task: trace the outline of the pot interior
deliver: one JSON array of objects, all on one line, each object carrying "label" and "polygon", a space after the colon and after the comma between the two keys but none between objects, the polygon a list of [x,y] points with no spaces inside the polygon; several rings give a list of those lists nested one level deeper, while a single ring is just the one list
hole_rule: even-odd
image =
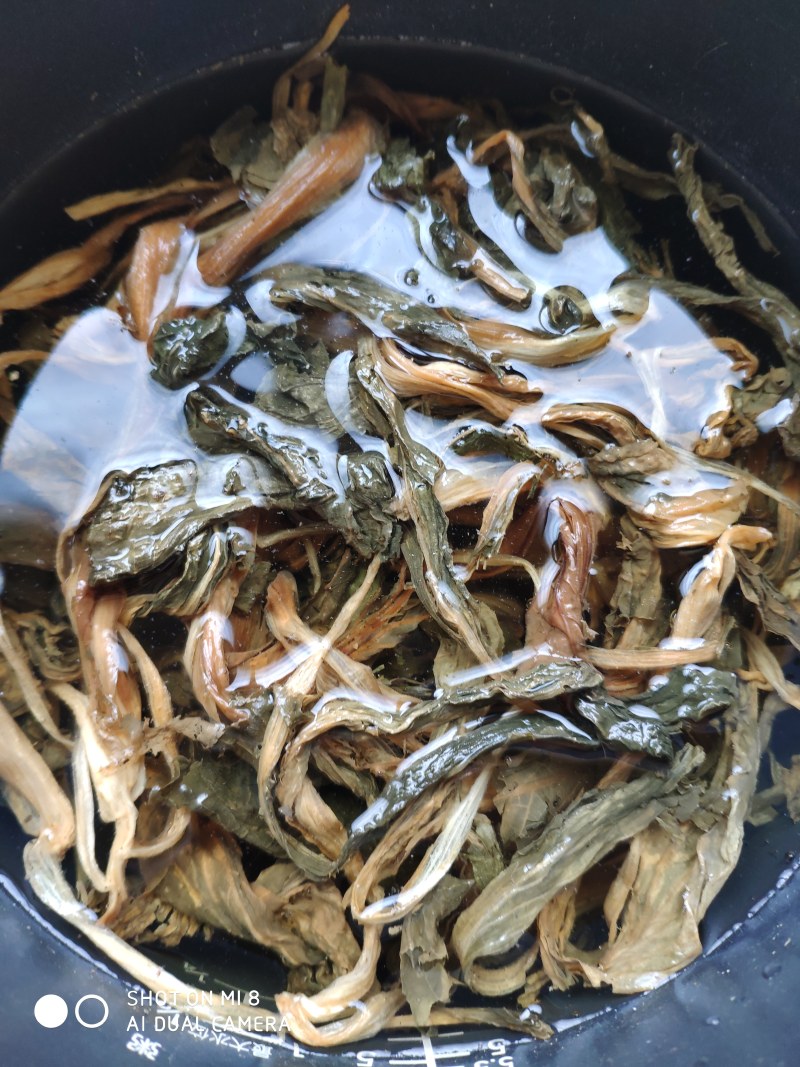
[{"label": "pot interior", "polygon": [[[46,253],[75,241],[75,227],[63,213],[62,206],[94,193],[143,184],[157,174],[184,140],[209,132],[239,106],[249,104],[268,112],[272,83],[292,58],[291,51],[249,56],[141,98],[133,107],[87,132],[38,171],[26,177],[0,207],[4,278],[24,269]],[[673,125],[628,98],[564,71],[485,49],[436,45],[424,42],[348,41],[336,46],[336,57],[355,69],[374,73],[393,86],[459,97],[497,98],[513,109],[545,99],[553,88],[566,87],[604,123],[614,148],[645,166],[663,167]],[[432,1064],[438,1059],[455,1067],[484,1059],[508,1067],[501,1056],[512,1056],[515,1062],[562,1062],[570,1037],[558,1037],[547,1047],[536,1047],[515,1035],[484,1031],[450,1033],[444,1030],[422,1042],[412,1034],[378,1038],[347,1051],[302,1053],[317,1060],[357,1057],[358,1067],[371,1067],[375,1058],[390,1064]],[[706,950],[725,939],[772,890],[794,858],[797,831],[784,812],[767,825],[748,828],[743,855],[735,872],[708,912],[703,930]],[[283,971],[276,959],[218,934],[209,943],[197,938],[183,943],[179,950],[144,949],[150,956],[191,983],[210,989],[258,989],[266,998],[283,987]],[[797,297],[800,293],[800,249],[778,210],[721,160],[703,153],[703,172],[744,197],[763,220],[781,256],[767,256],[753,243],[746,253],[752,269]],[[569,1020],[617,1010],[630,1001],[603,991],[583,991],[545,994],[541,1014],[549,1021]],[[24,838],[5,809],[0,814],[4,837],[1,866],[38,913],[69,941],[80,941],[71,929],[44,914],[25,885],[19,860]],[[800,717],[779,716],[772,747],[783,762],[800,749]],[[193,1041],[174,1034],[176,1063],[188,1063]],[[720,970],[725,964],[727,945],[713,949]],[[694,964],[674,981],[690,983]],[[637,998],[646,1012],[650,999]],[[787,937],[793,924],[787,916]]]}]

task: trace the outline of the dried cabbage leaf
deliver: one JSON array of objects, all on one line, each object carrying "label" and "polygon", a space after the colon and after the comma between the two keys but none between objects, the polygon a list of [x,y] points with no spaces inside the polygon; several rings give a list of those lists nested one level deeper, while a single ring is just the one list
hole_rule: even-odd
[{"label": "dried cabbage leaf", "polygon": [[497,775],[497,791],[494,797],[494,805],[501,817],[499,831],[502,842],[507,847],[513,846],[517,850],[530,842],[555,814],[562,810],[593,782],[592,768],[577,761],[554,760],[550,758],[532,757],[517,766],[503,768]]},{"label": "dried cabbage leaf", "polygon": [[800,822],[800,756],[794,755],[789,766],[784,766],[771,754],[770,764],[773,781],[785,798],[787,811],[791,819],[796,823]]},{"label": "dried cabbage leaf", "polygon": [[356,459],[344,458],[345,469],[353,472],[353,485],[346,489],[335,462],[327,453],[331,443],[321,432],[288,424],[252,406],[237,402],[222,392],[207,386],[200,386],[188,395],[185,402],[186,418],[193,438],[205,451],[216,452],[247,450],[263,458],[290,489],[275,506],[312,509],[339,531],[365,557],[394,553],[398,537],[397,528],[391,516],[387,514],[391,481],[382,468],[382,461],[371,453]]},{"label": "dried cabbage leaf", "polygon": [[614,591],[609,601],[610,611],[606,618],[606,631],[618,647],[641,647],[647,644],[655,644],[665,634],[668,622],[662,578],[662,567],[660,554],[651,539],[633,523],[629,516],[625,514],[620,523],[620,534],[618,545],[624,556]]},{"label": "dried cabbage leaf", "polygon": [[208,817],[236,836],[272,856],[284,858],[286,854],[269,833],[259,811],[257,783],[255,771],[243,760],[224,753],[220,755],[196,752],[192,760],[183,767],[179,778],[161,791],[161,796],[175,807],[187,807]]},{"label": "dried cabbage leaf", "polygon": [[745,819],[754,795],[760,758],[756,694],[754,688],[727,714],[724,750],[710,780],[701,792],[695,810],[685,822],[673,815],[652,824],[632,838],[628,854],[603,907],[612,936],[595,960],[582,966],[591,984],[610,984],[615,992],[628,993],[654,988],[702,952],[698,925],[737,862],[741,851]]},{"label": "dried cabbage leaf", "polygon": [[154,378],[167,388],[179,388],[189,381],[199,377],[214,366],[226,351],[229,335],[225,312],[218,312],[203,318],[193,315],[164,322],[158,329],[152,343],[153,350]]},{"label": "dried cabbage leaf", "polygon": [[394,776],[373,805],[360,815],[353,825],[348,845],[349,852],[358,847],[365,836],[384,826],[401,811],[425,789],[464,767],[485,753],[511,745],[547,741],[558,741],[581,748],[594,748],[597,743],[595,739],[557,714],[542,711],[530,717],[509,714],[493,722],[462,723],[463,734],[454,725],[443,735],[425,746],[399,765]]},{"label": "dried cabbage leaf", "polygon": [[501,874],[460,914],[453,931],[452,941],[468,980],[471,967],[480,958],[497,956],[513,947],[534,921],[540,909],[559,889],[573,881],[621,842],[631,838],[644,829],[674,802],[676,792],[702,759],[702,751],[687,745],[664,775],[650,772],[631,782],[605,789],[596,789],[586,793],[550,822],[546,830],[531,844],[518,851]]},{"label": "dried cabbage leaf", "polygon": [[234,181],[243,181],[259,190],[268,191],[277,183],[285,168],[285,161],[280,159],[275,149],[273,130],[269,124],[260,120],[254,108],[245,107],[236,112],[220,125],[210,139],[210,147],[217,161],[228,169]]},{"label": "dried cabbage leaf", "polygon": [[371,184],[381,194],[388,197],[402,197],[414,201],[422,194],[426,181],[428,167],[433,156],[431,151],[421,156],[407,138],[393,138],[388,144],[382,156],[380,165],[372,177]]},{"label": "dried cabbage leaf", "polygon": [[688,215],[705,247],[728,282],[741,296],[750,301],[763,326],[769,333],[775,346],[784,358],[796,387],[800,387],[800,311],[787,295],[776,287],[758,278],[743,266],[738,257],[733,241],[719,221],[713,217],[706,198],[703,182],[696,170],[694,162],[697,146],[688,144],[680,135],[674,135],[671,155],[671,160],[676,181],[686,202]]},{"label": "dried cabbage leaf", "polygon": [[179,559],[177,572],[174,577],[165,581],[161,570],[152,583],[157,584],[154,590],[148,588],[151,582],[144,578],[141,588],[143,592],[132,595],[128,601],[129,616],[143,616],[158,612],[181,616],[191,617],[205,608],[214,591],[233,563],[244,564],[246,558],[238,551],[236,531],[214,527],[200,532],[187,542]]},{"label": "dried cabbage leaf", "polygon": [[793,604],[785,595],[778,590],[755,563],[741,551],[735,551],[736,561],[736,575],[742,592],[746,599],[756,606],[762,621],[768,631],[787,640],[796,648],[800,650],[800,616]]},{"label": "dried cabbage leaf", "polygon": [[469,861],[472,872],[472,879],[476,887],[481,890],[504,869],[504,858],[491,821],[486,815],[479,813],[474,819],[472,829],[468,837],[464,856]]},{"label": "dried cabbage leaf", "polygon": [[325,380],[330,364],[330,358],[324,345],[320,342],[302,345],[297,337],[274,332],[262,340],[263,350],[268,354],[271,366],[264,382],[256,392],[255,405],[260,409],[292,423],[317,427],[336,438],[344,432],[329,406],[325,392]]},{"label": "dried cabbage leaf", "polygon": [[438,928],[440,923],[457,908],[470,888],[470,883],[446,875],[425,899],[417,910],[403,920],[400,944],[400,971],[401,985],[417,1026],[427,1026],[433,1004],[448,1002],[454,981],[446,970],[447,948]]},{"label": "dried cabbage leaf", "polygon": [[671,758],[672,744],[669,735],[679,730],[685,721],[697,722],[715,712],[723,711],[736,701],[738,690],[737,677],[732,673],[705,666],[690,665],[671,669],[664,683],[635,696],[618,698],[600,689],[575,696],[575,709],[591,723],[605,740],[633,751],[643,751],[658,758]]},{"label": "dried cabbage leaf", "polygon": [[272,281],[269,293],[270,299],[279,306],[299,303],[310,307],[347,312],[375,332],[386,332],[427,352],[437,352],[485,370],[490,364],[460,324],[443,312],[412,300],[406,293],[393,289],[362,274],[337,268],[317,268],[301,265],[286,264],[269,269],[261,276]]},{"label": "dried cabbage leaf", "polygon": [[291,496],[269,469],[245,459],[205,464],[200,468],[193,460],[182,460],[138,469],[130,473],[115,472],[106,479],[98,500],[84,520],[86,545],[91,564],[90,579],[92,583],[112,581],[159,567],[206,527],[219,520],[231,517],[256,506],[289,504]]},{"label": "dried cabbage leaf", "polygon": [[373,346],[366,344],[360,347],[356,363],[357,378],[366,395],[374,402],[381,420],[387,423],[403,478],[401,500],[414,526],[403,531],[402,550],[418,597],[433,617],[449,635],[464,642],[478,661],[489,659],[500,651],[504,639],[493,611],[473,598],[455,571],[448,536],[448,520],[433,490],[433,482],[440,469],[440,462],[436,456],[412,437],[408,430],[402,406],[376,370]]},{"label": "dried cabbage leaf", "polygon": [[342,119],[345,107],[345,103],[348,73],[347,66],[336,63],[329,55],[325,55],[319,125],[320,131],[324,134],[336,129]]},{"label": "dried cabbage leaf", "polygon": [[232,836],[207,829],[185,847],[157,884],[156,891],[159,899],[202,922],[263,946],[277,953],[287,965],[317,964],[328,958],[344,970],[350,969],[359,957],[358,946],[346,922],[338,890],[332,884],[311,884],[293,864],[277,864],[267,868],[252,882],[245,876],[239,851]]}]

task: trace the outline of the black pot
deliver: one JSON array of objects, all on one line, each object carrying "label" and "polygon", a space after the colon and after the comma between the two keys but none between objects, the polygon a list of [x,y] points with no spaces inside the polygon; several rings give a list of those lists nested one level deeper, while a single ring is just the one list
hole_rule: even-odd
[{"label": "black pot", "polygon": [[[748,198],[765,220],[782,257],[763,268],[796,293],[800,288],[800,201],[794,196],[800,155],[794,135],[800,115],[799,13],[788,3],[628,0],[485,0],[467,3],[413,0],[392,4],[358,0],[337,52],[351,65],[373,70],[394,84],[524,102],[559,84],[571,87],[613,130],[616,143],[640,160],[661,165],[668,131],[678,128],[704,145],[704,165]],[[78,6],[33,0],[5,10],[0,121],[0,283],[62,243],[75,240],[60,208],[84,195],[145,180],[176,143],[194,132],[207,132],[241,102],[266,103],[271,83],[294,53],[285,46],[315,38],[336,5],[308,0],[234,0],[226,7],[200,0],[187,5],[154,0],[83,0]],[[268,1045],[272,1062],[345,1060],[359,1067],[442,1064],[508,1067],[537,1063],[660,1064],[795,1063],[800,1027],[794,1003],[800,978],[800,882],[794,878],[798,833],[785,815],[765,827],[749,830],[741,863],[703,924],[707,955],[650,995],[623,999],[588,992],[553,1000],[545,1008],[579,1020],[544,1046],[493,1032],[381,1038],[334,1054],[316,1053],[286,1042]],[[258,1058],[256,1043],[211,1032],[157,1032],[140,994],[32,899],[22,879],[19,855],[24,838],[7,812],[0,812],[4,893],[0,894],[1,993],[0,1062],[83,1067],[153,1057],[158,1063],[215,1065]],[[229,988],[268,985],[263,957],[221,945],[194,962]],[[33,1005],[46,992],[65,998],[71,1015],[58,1029],[44,1029],[34,1021]],[[784,715],[775,743],[800,751],[798,728]],[[130,1023],[145,1014],[147,1027],[138,1040]]]}]

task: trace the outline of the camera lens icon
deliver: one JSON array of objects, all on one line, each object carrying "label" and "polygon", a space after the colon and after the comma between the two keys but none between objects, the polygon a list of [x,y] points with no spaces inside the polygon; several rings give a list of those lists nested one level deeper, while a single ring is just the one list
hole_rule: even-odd
[{"label": "camera lens icon", "polygon": [[[101,996],[96,994],[86,994],[77,1001],[73,1010],[76,1021],[84,1028],[93,1029],[100,1027],[108,1020],[109,1008],[107,1001]],[[39,998],[34,1006],[34,1019],[44,1028],[52,1029],[63,1025],[69,1014],[69,1007],[64,998],[56,994],[46,994]]]}]

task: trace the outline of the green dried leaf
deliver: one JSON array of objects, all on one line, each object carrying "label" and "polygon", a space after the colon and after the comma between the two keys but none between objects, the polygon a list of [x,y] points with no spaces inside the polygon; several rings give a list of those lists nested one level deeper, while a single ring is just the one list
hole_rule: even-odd
[{"label": "green dried leaf", "polygon": [[354,271],[332,268],[316,268],[303,265],[287,264],[268,269],[261,277],[272,279],[269,298],[280,306],[297,303],[326,310],[340,310],[348,313],[374,331],[387,332],[426,351],[438,352],[484,370],[491,368],[491,362],[473,343],[461,325],[438,310],[413,301],[408,295]]},{"label": "green dried leaf", "polygon": [[606,631],[615,641],[631,622],[636,625],[636,644],[641,646],[644,642],[655,645],[665,633],[668,620],[662,581],[662,570],[660,554],[650,538],[633,523],[629,516],[624,515],[620,523],[620,537],[618,546],[623,553],[623,560],[616,586],[609,603],[610,611],[606,618]]},{"label": "green dried leaf", "polygon": [[478,814],[474,820],[472,830],[468,838],[464,856],[469,861],[472,871],[472,878],[477,888],[481,890],[504,869],[505,863],[492,823],[486,815]]},{"label": "green dried leaf", "polygon": [[264,347],[272,365],[264,382],[256,392],[255,403],[260,409],[292,423],[316,427],[336,437],[342,436],[343,430],[330,409],[325,394],[325,377],[330,365],[330,357],[321,341],[303,346],[296,338],[275,332],[265,338]]},{"label": "green dried leaf", "polygon": [[779,591],[752,560],[737,549],[736,554],[736,575],[742,592],[746,599],[756,606],[766,630],[790,642],[795,648],[800,649],[800,616],[790,600]]},{"label": "green dried leaf", "polygon": [[380,194],[393,197],[406,194],[408,199],[416,200],[424,190],[428,167],[433,157],[432,151],[421,156],[406,138],[392,138],[383,154],[381,164],[372,178],[372,185]]},{"label": "green dried leaf", "polygon": [[243,614],[248,615],[259,605],[264,606],[267,588],[274,575],[272,565],[269,561],[261,560],[256,560],[241,583],[233,608]]},{"label": "green dried leaf", "polygon": [[322,95],[320,107],[320,132],[324,134],[335,130],[341,121],[344,112],[348,73],[347,67],[336,63],[330,56],[326,54],[323,74]]},{"label": "green dried leaf", "polygon": [[473,598],[455,572],[448,537],[448,520],[433,490],[433,482],[441,466],[437,457],[412,437],[407,428],[402,406],[376,370],[370,345],[361,345],[356,362],[356,376],[364,391],[373,401],[388,424],[404,481],[401,500],[414,527],[404,530],[402,549],[418,597],[439,625],[452,637],[463,640],[478,661],[497,655],[502,645],[502,633],[494,613]]},{"label": "green dried leaf", "polygon": [[416,1024],[421,1027],[428,1024],[432,1005],[449,1001],[453,980],[446,971],[447,948],[438,928],[439,924],[457,908],[470,888],[470,883],[446,875],[425,899],[417,910],[403,920],[400,945],[400,972],[401,984]]},{"label": "green dried leaf", "polygon": [[271,125],[260,120],[256,111],[251,107],[244,107],[235,113],[219,127],[211,137],[210,144],[213,153],[218,162],[229,170],[234,181],[241,182],[261,190],[270,190],[285,170],[285,163],[275,150],[275,138]]},{"label": "green dried leaf", "polygon": [[672,744],[668,735],[678,731],[685,721],[698,722],[715,712],[723,711],[737,701],[738,683],[734,673],[704,666],[688,665],[672,669],[664,683],[633,697],[622,698],[614,697],[600,689],[576,696],[575,709],[594,725],[600,735],[612,744],[617,744],[634,751],[644,751],[658,758],[671,758]]},{"label": "green dried leaf", "polygon": [[541,458],[541,450],[532,448],[524,431],[516,426],[492,427],[487,423],[460,431],[450,444],[451,449],[460,456],[476,454],[499,454],[518,462],[535,461]]},{"label": "green dried leaf", "polygon": [[591,767],[577,762],[556,761],[551,758],[533,757],[516,766],[505,768],[497,775],[498,789],[494,798],[494,804],[501,817],[499,832],[504,845],[518,849],[531,841],[554,815],[562,810],[590,785],[593,779]]},{"label": "green dried leaf", "polygon": [[783,794],[789,816],[796,823],[800,822],[800,756],[794,755],[788,768],[784,766],[770,753],[770,762],[773,781]]},{"label": "green dried leaf", "polygon": [[598,211],[598,196],[594,189],[588,184],[572,161],[562,152],[548,148],[543,148],[531,173],[531,185],[534,193],[546,209],[555,223],[565,235],[572,235],[594,229],[597,223]]},{"label": "green dried leaf", "polygon": [[695,169],[694,161],[697,147],[689,144],[679,135],[673,137],[671,160],[677,184],[686,202],[688,215],[704,245],[718,268],[732,287],[743,297],[751,302],[753,311],[779,351],[783,355],[796,387],[800,387],[800,311],[787,295],[772,285],[756,277],[742,265],[737,255],[734,243],[720,222],[713,217],[706,199],[703,182]]},{"label": "green dried leaf", "polygon": [[116,471],[106,479],[97,503],[84,519],[86,545],[91,564],[90,581],[95,583],[112,581],[159,567],[208,525],[256,506],[286,506],[288,489],[262,463],[241,458],[207,462],[201,468],[189,459],[138,469],[128,474]]},{"label": "green dried leaf", "polygon": [[285,853],[268,831],[259,810],[256,771],[242,760],[226,754],[221,755],[196,751],[191,762],[184,767],[178,780],[163,789],[160,795],[175,807],[186,807],[207,816],[236,836],[272,856],[283,858]]},{"label": "green dried leaf", "polygon": [[590,749],[596,745],[595,739],[557,714],[541,711],[534,716],[526,717],[510,714],[492,722],[462,723],[463,732],[459,734],[457,726],[453,726],[443,735],[416,752],[399,766],[394,776],[375,803],[352,824],[348,853],[357,848],[365,836],[385,825],[425,789],[472,762],[484,753],[511,745],[554,740]]},{"label": "green dried leaf", "polygon": [[203,385],[186,396],[185,411],[189,430],[194,440],[207,451],[247,450],[261,456],[291,489],[283,505],[290,508],[310,508],[337,529],[365,558],[395,550],[397,534],[391,517],[376,518],[373,510],[386,500],[388,478],[382,481],[378,474],[379,464],[370,459],[345,460],[345,469],[355,471],[355,484],[351,497],[342,481],[335,456],[331,452],[332,441],[319,430],[291,425],[252,406],[240,403],[221,391]]},{"label": "green dried leaf", "polygon": [[228,344],[228,331],[226,314],[221,311],[204,318],[193,316],[169,320],[160,326],[153,340],[153,377],[167,388],[180,388],[188,382],[197,379],[214,366],[222,356]]},{"label": "green dried leaf", "polygon": [[[216,587],[229,568],[235,557],[232,550],[231,537],[228,531],[218,529],[202,530],[187,542],[179,563],[178,574],[165,582],[163,574],[159,573],[155,583],[144,581],[140,587],[143,591],[142,595],[134,594],[129,600],[129,608],[133,614],[140,616],[161,612],[181,616],[193,616],[204,608]],[[152,592],[148,587],[151,583],[156,585]]]},{"label": "green dried leaf", "polygon": [[744,821],[752,803],[760,759],[756,693],[752,692],[727,713],[724,746],[710,779],[698,793],[691,813],[669,812],[633,837],[629,852],[604,904],[606,919],[614,935],[596,956],[581,965],[591,984],[609,984],[617,993],[631,993],[653,988],[702,953],[698,925],[739,859],[744,833]]},{"label": "green dried leaf", "polygon": [[646,773],[634,781],[604,790],[593,790],[585,794],[551,822],[543,834],[530,845],[518,851],[505,869],[458,918],[454,928],[452,942],[467,976],[476,960],[500,955],[514,946],[535,919],[540,909],[556,892],[576,879],[616,846],[644,829],[674,802],[675,792],[703,759],[702,750],[687,745],[666,774]]}]

